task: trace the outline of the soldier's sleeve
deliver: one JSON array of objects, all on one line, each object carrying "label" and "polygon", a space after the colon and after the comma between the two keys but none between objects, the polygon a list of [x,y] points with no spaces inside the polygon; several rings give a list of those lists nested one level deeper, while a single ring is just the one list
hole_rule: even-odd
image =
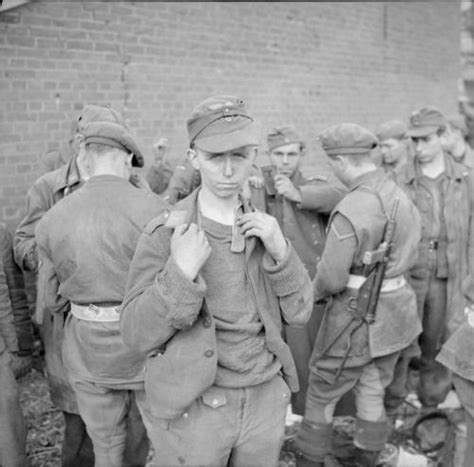
[{"label": "soldier's sleeve", "polygon": [[329,169],[324,169],[318,173],[311,175],[306,178],[307,184],[299,186],[299,190],[301,194],[302,201],[296,205],[301,209],[312,210],[322,213],[329,214],[347,193],[347,189]]},{"label": "soldier's sleeve", "polygon": [[18,344],[14,322],[13,311],[9,294],[3,260],[0,256],[0,334],[8,351],[13,352],[18,351]]},{"label": "soldier's sleeve", "polygon": [[181,271],[170,254],[170,244],[171,230],[164,226],[168,213],[164,213],[148,225],[139,240],[128,274],[126,292],[122,307],[121,318],[121,330],[124,341],[128,346],[144,354],[154,350],[164,344],[178,331],[192,325],[196,319],[201,309],[206,288],[204,282],[200,276],[194,281],[190,281]]},{"label": "soldier's sleeve", "polygon": [[27,193],[26,210],[26,215],[20,222],[16,229],[14,237],[14,254],[15,260],[19,267],[25,270],[36,272],[38,266],[37,257],[35,235],[35,228],[38,222],[43,216],[52,206],[52,202],[47,192],[47,187],[41,179],[35,183]]},{"label": "soldier's sleeve", "polygon": [[353,226],[347,218],[338,212],[334,216],[330,225],[323,254],[317,268],[317,272],[313,281],[314,289],[315,301],[322,299],[340,292],[345,288],[349,279],[349,272],[353,263],[355,254],[357,250],[357,238]]},{"label": "soldier's sleeve", "polygon": [[262,264],[273,291],[278,298],[281,312],[283,320],[288,324],[294,327],[302,327],[306,324],[310,317],[313,309],[313,293],[311,281],[307,271],[291,244],[290,244],[285,258],[277,265],[267,252],[264,253]]},{"label": "soldier's sleeve", "polygon": [[463,280],[463,292],[467,301],[470,305],[474,305],[474,171],[471,170],[467,179],[469,197],[470,201],[469,205],[470,209],[469,220],[469,231],[468,244],[466,249],[468,270],[467,275]]},{"label": "soldier's sleeve", "polygon": [[19,350],[31,350],[34,345],[34,335],[32,322],[26,294],[23,274],[14,260],[13,255],[13,242],[12,235],[6,226],[0,224],[0,240],[1,256],[4,263],[4,267],[9,295],[14,316],[14,321],[17,332]]},{"label": "soldier's sleeve", "polygon": [[44,308],[48,308],[53,313],[57,313],[64,312],[67,308],[69,301],[60,295],[59,290],[60,285],[53,262],[51,258],[51,253],[48,247],[48,226],[44,219],[38,223],[36,230],[36,235],[38,255],[37,303],[35,314],[35,320],[38,324],[42,323]]}]

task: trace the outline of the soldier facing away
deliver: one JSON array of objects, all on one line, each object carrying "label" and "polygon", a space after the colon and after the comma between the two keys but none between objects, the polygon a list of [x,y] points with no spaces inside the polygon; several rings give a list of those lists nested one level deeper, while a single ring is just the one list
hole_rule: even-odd
[{"label": "soldier facing away", "polygon": [[[144,459],[125,459],[128,426],[138,426],[135,413],[132,409],[136,391],[143,390],[143,357],[125,346],[119,332],[119,308],[124,295],[126,278],[137,241],[145,225],[165,209],[166,203],[149,190],[137,189],[129,183],[131,170],[143,157],[129,130],[115,122],[92,122],[84,130],[85,160],[88,165],[90,177],[83,187],[64,199],[47,212],[37,226],[36,233],[44,285],[39,291],[51,313],[62,314],[71,308],[66,320],[62,355],[66,369],[77,399],[78,408],[93,442],[96,467],[144,463]],[[143,438],[143,450],[147,454],[148,442]]]},{"label": "soldier facing away", "polygon": [[[389,434],[389,428],[384,408],[384,389],[391,381],[394,367],[401,351],[413,341],[422,329],[416,311],[415,294],[402,275],[412,266],[420,236],[419,217],[415,207],[398,186],[376,167],[370,158],[369,152],[377,143],[376,137],[365,128],[349,123],[330,127],[319,137],[336,174],[350,191],[331,214],[326,244],[313,284],[316,301],[327,300],[325,314],[310,362],[311,370],[304,418],[296,440],[298,466],[322,466],[330,448],[331,426],[335,406],[341,397],[351,389],[355,392],[357,413],[354,441],[360,466],[374,466],[379,452],[384,446]],[[368,317],[364,303],[367,281],[380,271],[376,261],[373,265],[365,259],[368,251],[375,259],[388,230],[388,218],[392,219],[391,250],[387,260],[385,273],[380,276],[380,296],[372,286],[368,291],[376,302],[374,321]],[[395,200],[398,208],[394,209]]]}]

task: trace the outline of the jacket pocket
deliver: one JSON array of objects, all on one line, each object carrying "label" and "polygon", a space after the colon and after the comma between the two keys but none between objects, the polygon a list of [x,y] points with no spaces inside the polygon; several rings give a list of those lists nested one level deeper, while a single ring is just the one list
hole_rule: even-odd
[{"label": "jacket pocket", "polygon": [[214,384],[217,368],[217,353],[216,348],[215,325],[214,320],[204,319],[200,315],[194,325],[189,329],[178,331],[168,342],[164,350],[146,360],[145,387],[149,409],[153,417],[168,419],[173,419],[179,416],[205,391]]}]

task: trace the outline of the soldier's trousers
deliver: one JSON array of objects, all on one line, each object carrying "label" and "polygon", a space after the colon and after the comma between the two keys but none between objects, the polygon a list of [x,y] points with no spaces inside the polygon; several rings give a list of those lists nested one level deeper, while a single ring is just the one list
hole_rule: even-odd
[{"label": "soldier's trousers", "polygon": [[259,467],[273,467],[277,465],[284,436],[285,417],[290,398],[290,390],[281,376],[277,374],[272,380],[255,386],[239,388],[225,388],[213,386],[191,404],[185,413],[175,419],[162,419],[154,417],[147,408],[144,392],[138,395],[137,401],[155,451],[154,466],[182,466]]},{"label": "soldier's trousers", "polygon": [[453,381],[456,391],[465,413],[465,418],[467,430],[466,437],[466,446],[464,454],[464,458],[463,467],[472,467],[474,458],[474,382],[465,379],[455,374],[453,376]]},{"label": "soldier's trousers", "polygon": [[437,251],[433,250],[423,255],[424,263],[411,272],[410,283],[416,295],[418,311],[422,322],[422,332],[419,338],[419,344],[421,351],[419,373],[420,377],[418,391],[418,397],[423,406],[428,407],[436,406],[444,401],[451,387],[451,375],[448,369],[435,360],[436,356],[440,350],[446,338],[447,294],[447,278],[437,278],[438,268]]},{"label": "soldier's trousers", "polygon": [[[135,403],[135,388],[142,391],[143,383],[134,383],[100,384],[87,381],[70,375],[70,379],[76,395],[80,414],[85,423],[87,431],[93,443],[95,458],[95,467],[106,467],[127,465],[140,466],[145,465],[149,449],[149,441],[142,420]],[[135,452],[130,452],[132,445]]]},{"label": "soldier's trousers", "polygon": [[309,378],[309,363],[318,331],[324,314],[324,305],[319,304],[315,304],[310,319],[304,328],[296,328],[289,326],[284,326],[284,333],[285,341],[289,346],[295,362],[300,389],[297,393],[293,393],[291,399],[292,409],[293,413],[304,416],[307,390]]},{"label": "soldier's trousers", "polygon": [[10,367],[10,354],[5,351],[0,356],[0,419],[1,423],[0,434],[0,465],[3,467],[23,467],[28,465],[26,454],[26,428],[20,404],[19,389],[12,371]]},{"label": "soldier's trousers", "polygon": [[401,352],[396,352],[386,356],[370,359],[363,363],[359,361],[356,365],[351,365],[350,359],[338,378],[334,381],[335,376],[342,359],[338,357],[323,357],[318,362],[318,368],[311,368],[306,404],[305,415],[296,440],[296,445],[299,451],[307,458],[321,463],[330,448],[329,433],[335,407],[340,398],[350,390],[354,390],[358,422],[360,429],[355,431],[354,442],[359,448],[376,451],[382,449],[388,436],[388,430],[384,405],[384,397],[385,389],[392,379],[394,368]]}]

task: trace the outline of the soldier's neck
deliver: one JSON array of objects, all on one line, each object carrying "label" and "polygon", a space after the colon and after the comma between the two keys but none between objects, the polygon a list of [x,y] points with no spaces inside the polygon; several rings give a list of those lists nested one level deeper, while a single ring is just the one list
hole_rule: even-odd
[{"label": "soldier's neck", "polygon": [[239,203],[238,193],[231,197],[225,198],[217,196],[205,187],[203,186],[199,192],[198,199],[200,210],[202,215],[216,222],[226,225],[234,225],[235,210]]},{"label": "soldier's neck", "polygon": [[424,175],[430,178],[435,178],[441,174],[445,169],[445,164],[444,155],[442,152],[431,161],[420,164],[420,168],[423,174]]}]

